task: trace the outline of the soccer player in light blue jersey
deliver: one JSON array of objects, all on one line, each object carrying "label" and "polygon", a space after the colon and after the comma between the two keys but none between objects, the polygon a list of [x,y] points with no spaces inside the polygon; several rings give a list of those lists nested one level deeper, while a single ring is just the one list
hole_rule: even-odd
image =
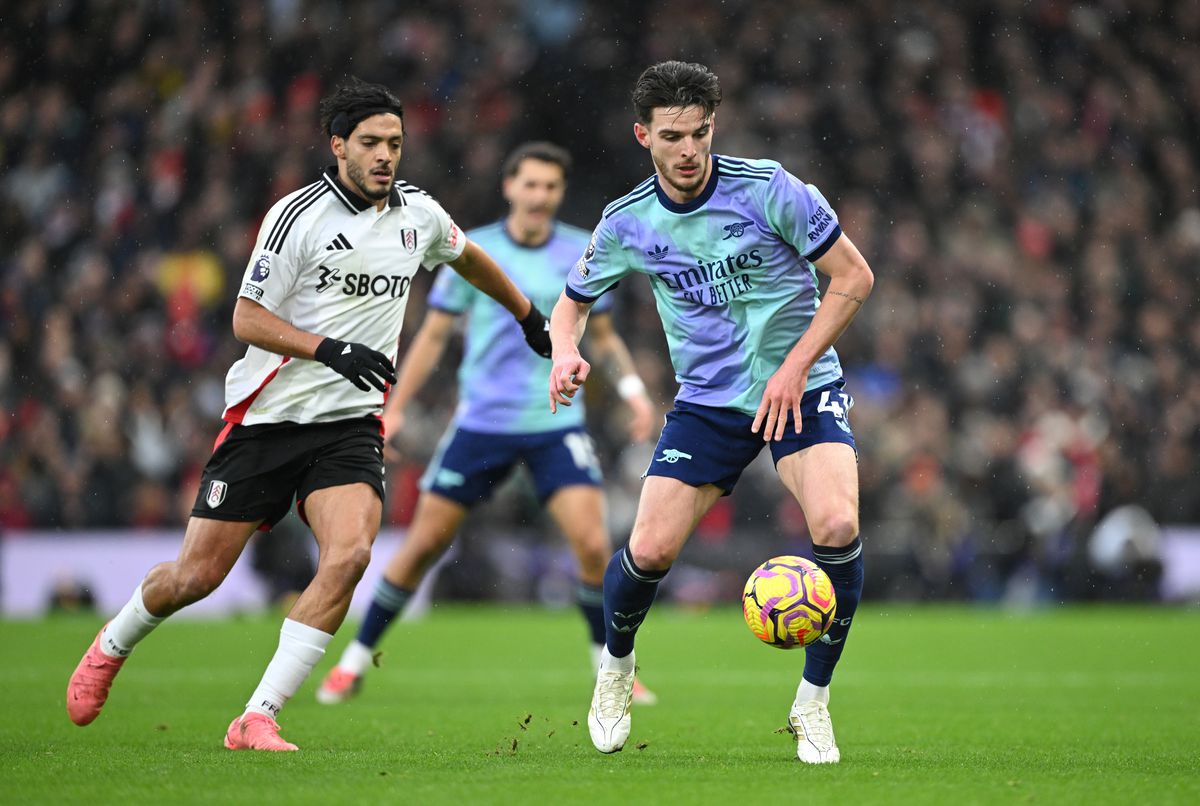
[{"label": "soccer player in light blue jersey", "polygon": [[[426,381],[441,358],[459,317],[466,318],[465,349],[458,375],[460,400],[457,412],[425,474],[414,520],[400,549],[390,560],[358,633],[318,691],[317,698],[328,705],[341,702],[358,692],[378,641],[416,589],[429,568],[449,546],[470,507],[487,499],[518,462],[524,462],[533,476],[538,497],[566,537],[579,561],[578,603],[591,631],[593,665],[598,666],[605,635],[602,605],[602,581],[612,549],[605,523],[600,469],[581,409],[564,418],[547,413],[544,394],[551,361],[532,353],[504,309],[456,273],[442,269],[429,296],[429,311],[398,371],[398,380],[384,408],[385,433],[390,437],[402,430],[404,408]],[[555,303],[570,269],[588,244],[588,233],[554,219],[564,195],[571,157],[563,148],[536,141],[517,148],[504,164],[503,192],[511,208],[506,219],[467,233],[471,242],[480,244],[504,269],[517,286],[544,310]],[[630,435],[637,442],[650,437],[655,413],[624,343],[611,324],[608,306],[598,307],[590,342],[593,354],[618,372],[617,389],[631,409]],[[637,681],[634,701],[650,705],[655,696]]]},{"label": "soccer player in light blue jersey", "polygon": [[[658,586],[701,517],[733,487],[744,469],[768,443],[781,481],[803,508],[812,537],[814,558],[832,579],[837,598],[837,620],[824,638],[806,649],[804,670],[789,717],[801,761],[833,764],[841,760],[828,710],[829,685],[856,610],[864,579],[858,527],[857,453],[847,415],[852,404],[833,343],[848,326],[872,289],[873,275],[865,260],[841,229],[833,209],[819,191],[770,160],[732,158],[710,153],[721,91],[717,77],[702,65],[669,60],[644,70],[634,89],[635,137],[650,153],[656,173],[607,207],[551,316],[553,363],[549,385],[551,410],[570,403],[591,370],[576,348],[593,306],[622,279],[637,272],[649,277],[680,388],[648,470],[629,544],[611,559],[604,578],[605,644],[589,717],[589,730],[596,749],[607,754],[621,749],[630,734],[629,704],[635,671],[634,638],[653,601]],[[831,278],[823,299],[818,291],[817,269]]]}]

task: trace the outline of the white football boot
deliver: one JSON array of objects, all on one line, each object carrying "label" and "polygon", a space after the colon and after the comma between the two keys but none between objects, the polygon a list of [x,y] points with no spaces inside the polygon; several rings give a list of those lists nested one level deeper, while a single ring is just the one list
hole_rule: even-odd
[{"label": "white football boot", "polygon": [[621,751],[629,736],[631,727],[630,706],[635,677],[636,667],[633,653],[624,658],[613,658],[605,648],[602,654],[591,706],[588,717],[589,734],[596,749],[605,754]]},{"label": "white football boot", "polygon": [[795,701],[789,715],[789,726],[797,741],[797,756],[800,761],[812,764],[831,764],[840,762],[840,752],[835,740],[830,715],[826,704],[817,700]]}]

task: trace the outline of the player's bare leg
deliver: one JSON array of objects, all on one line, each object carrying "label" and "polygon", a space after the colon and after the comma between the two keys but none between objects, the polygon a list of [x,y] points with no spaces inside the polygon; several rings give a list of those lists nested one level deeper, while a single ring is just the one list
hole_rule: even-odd
[{"label": "player's bare leg", "polygon": [[857,460],[853,447],[842,443],[821,443],[779,460],[777,468],[781,481],[802,507],[815,545],[839,548],[847,546],[857,538],[859,530],[858,496],[859,490]]},{"label": "player's bare leg", "polygon": [[579,576],[582,581],[596,585],[602,584],[605,570],[612,551],[606,523],[603,493],[599,487],[579,484],[560,488],[546,501],[546,509],[565,536],[579,563]]},{"label": "player's bare leg", "polygon": [[159,564],[152,568],[124,608],[100,631],[71,676],[67,691],[67,710],[72,721],[81,726],[89,724],[98,716],[108,696],[113,680],[135,645],[168,616],[210,594],[226,578],[258,524],[191,517],[177,560]]},{"label": "player's bare leg", "polygon": [[714,484],[694,487],[672,478],[651,475],[645,481],[629,545],[610,560],[605,576],[604,594],[607,635],[588,720],[593,745],[601,752],[609,753],[621,750],[630,733],[629,709],[636,665],[633,647],[636,632],[653,602],[658,586],[698,522],[722,494]]},{"label": "player's bare leg", "polygon": [[862,560],[859,533],[857,460],[852,447],[839,443],[822,443],[783,458],[776,466],[782,481],[804,510],[813,541],[815,560],[831,578],[837,598],[836,622],[821,640],[807,648],[804,674],[789,716],[789,725],[797,736],[797,757],[808,763],[838,763],[840,756],[828,710],[830,678],[841,654],[861,594],[862,582]]},{"label": "player's bare leg", "polygon": [[355,587],[369,564],[371,548],[381,523],[382,503],[372,487],[364,483],[354,483],[314,491],[304,500],[304,510],[320,549],[317,575],[296,601],[282,627],[279,646],[243,714],[231,722],[224,743],[228,749],[295,750],[296,746],[281,739],[275,719],[283,706],[295,693],[324,654],[327,645],[345,617]]},{"label": "player's bare leg", "polygon": [[337,664],[326,676],[316,694],[317,700],[323,704],[339,704],[356,695],[361,688],[363,676],[371,664],[375,646],[394,618],[398,616],[429,570],[450,546],[467,513],[467,509],[457,502],[433,492],[423,492],[419,498],[414,519],[401,546],[390,559],[376,588],[373,600],[355,639],[348,644]]},{"label": "player's bare leg", "polygon": [[405,540],[389,561],[384,573],[384,578],[394,585],[411,591],[416,589],[430,569],[451,545],[467,513],[467,509],[459,503],[434,492],[425,492],[420,495],[413,521],[407,532]]},{"label": "player's bare leg", "polygon": [[[603,611],[603,577],[612,552],[605,515],[603,490],[595,486],[579,484],[560,488],[546,501],[546,509],[565,536],[577,559],[579,566],[579,589],[577,597],[592,634],[592,663],[594,674],[598,669],[605,641],[605,625]],[[658,697],[635,676],[632,698],[635,705],[654,705]]]}]

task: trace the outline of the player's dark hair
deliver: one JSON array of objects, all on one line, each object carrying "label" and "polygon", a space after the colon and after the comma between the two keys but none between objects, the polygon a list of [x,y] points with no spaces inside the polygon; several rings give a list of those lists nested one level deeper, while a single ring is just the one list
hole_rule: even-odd
[{"label": "player's dark hair", "polygon": [[570,153],[564,148],[546,141],[534,141],[524,143],[512,151],[505,160],[502,167],[502,176],[507,177],[515,176],[520,169],[521,163],[527,159],[531,159],[556,165],[561,169],[564,180],[568,178],[572,167],[572,159]]},{"label": "player's dark hair", "polygon": [[400,99],[384,86],[365,82],[352,76],[347,82],[339,86],[328,96],[321,100],[319,108],[321,129],[326,135],[346,138],[363,119],[377,114],[388,113],[397,115],[403,124],[403,107]]},{"label": "player's dark hair", "polygon": [[637,80],[632,95],[632,99],[637,119],[643,124],[649,124],[655,108],[699,106],[704,110],[706,116],[711,115],[723,99],[718,77],[702,64],[673,60],[658,63],[646,69]]}]

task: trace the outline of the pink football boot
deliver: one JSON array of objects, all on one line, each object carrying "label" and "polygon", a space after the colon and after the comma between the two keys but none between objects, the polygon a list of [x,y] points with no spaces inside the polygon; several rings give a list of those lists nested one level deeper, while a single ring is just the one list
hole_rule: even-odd
[{"label": "pink football boot", "polygon": [[247,712],[233,720],[228,729],[223,743],[227,749],[234,750],[297,751],[299,746],[286,741],[279,735],[280,727],[277,722],[265,715],[255,712]]},{"label": "pink football boot", "polygon": [[78,664],[69,681],[66,696],[67,711],[72,722],[79,726],[86,726],[98,717],[108,696],[113,680],[125,661],[126,657],[111,657],[101,651],[99,644],[102,628]]}]

